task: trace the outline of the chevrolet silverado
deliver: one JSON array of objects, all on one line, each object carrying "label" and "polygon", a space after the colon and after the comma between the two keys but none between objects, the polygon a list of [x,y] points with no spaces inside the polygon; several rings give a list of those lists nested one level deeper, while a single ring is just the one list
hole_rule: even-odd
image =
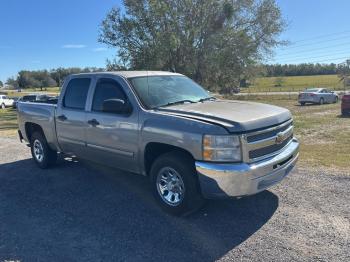
[{"label": "chevrolet silverado", "polygon": [[293,120],[289,110],[271,105],[243,101],[223,100],[213,97],[202,87],[187,77],[177,73],[154,71],[126,71],[120,72],[93,73],[72,75],[66,79],[57,102],[53,104],[42,102],[18,103],[19,137],[30,145],[32,155],[35,162],[40,168],[48,168],[56,162],[58,153],[71,154],[81,158],[131,172],[149,176],[154,196],[161,207],[172,214],[179,215],[196,209],[203,203],[203,199],[246,196],[258,193],[281,181],[294,167],[298,159],[299,143],[293,135]]}]

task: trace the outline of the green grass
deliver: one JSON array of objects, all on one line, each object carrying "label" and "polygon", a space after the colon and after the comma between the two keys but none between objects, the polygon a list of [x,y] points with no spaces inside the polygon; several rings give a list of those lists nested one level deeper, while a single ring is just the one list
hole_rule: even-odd
[{"label": "green grass", "polygon": [[5,110],[1,109],[0,110],[0,136],[13,136],[15,135],[18,128],[16,110],[11,108],[6,108]]},{"label": "green grass", "polygon": [[61,87],[46,87],[48,88],[43,88],[43,90],[42,90],[39,88],[32,88],[24,89],[21,91],[32,92],[54,92],[58,93],[60,88]]},{"label": "green grass", "polygon": [[15,90],[6,91],[7,95],[11,97],[20,97],[32,92],[35,93],[35,92],[44,93],[55,95],[59,94],[59,87],[47,87],[49,88],[45,88],[42,90],[39,88],[34,88],[22,89],[22,92],[18,92]]},{"label": "green grass", "polygon": [[336,75],[317,75],[313,76],[300,76],[286,77],[282,77],[283,82],[281,87],[275,87],[275,81],[277,77],[263,77],[255,79],[252,84],[249,88],[242,88],[240,92],[292,92],[304,90],[305,88],[312,87],[326,87],[335,90],[344,90],[343,83],[339,81],[339,77]]}]

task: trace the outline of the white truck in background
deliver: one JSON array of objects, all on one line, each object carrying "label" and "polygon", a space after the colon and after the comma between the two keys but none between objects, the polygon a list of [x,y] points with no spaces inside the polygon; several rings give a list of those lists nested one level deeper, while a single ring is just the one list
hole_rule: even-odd
[{"label": "white truck in background", "polygon": [[9,98],[8,96],[4,95],[0,95],[0,105],[1,109],[5,109],[7,107],[12,107],[12,106],[14,102],[14,100]]}]

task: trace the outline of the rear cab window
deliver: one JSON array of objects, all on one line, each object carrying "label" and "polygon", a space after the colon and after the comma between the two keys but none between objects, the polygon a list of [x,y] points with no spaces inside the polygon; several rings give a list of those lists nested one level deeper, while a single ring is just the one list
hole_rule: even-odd
[{"label": "rear cab window", "polygon": [[26,96],[23,96],[22,101],[26,102],[30,101],[29,102],[35,101],[36,100],[36,96],[34,95],[30,95]]},{"label": "rear cab window", "polygon": [[75,78],[71,80],[70,80],[66,88],[63,100],[63,107],[70,109],[80,110],[84,110],[87,99],[89,89],[91,81],[91,78]]}]

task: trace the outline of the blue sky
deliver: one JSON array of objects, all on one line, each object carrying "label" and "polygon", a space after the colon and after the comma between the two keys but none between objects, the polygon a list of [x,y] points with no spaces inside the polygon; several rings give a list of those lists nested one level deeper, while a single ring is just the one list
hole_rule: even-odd
[{"label": "blue sky", "polygon": [[77,66],[82,67],[89,66],[104,67],[106,59],[114,56],[115,52],[98,43],[98,27],[108,11],[114,6],[121,3],[115,0],[88,0],[2,0],[0,2],[0,80],[4,81],[10,76],[15,74],[22,69],[48,69],[62,66],[65,67]]},{"label": "blue sky", "polygon": [[[112,58],[116,50],[109,49],[97,42],[98,34],[98,26],[109,10],[114,6],[121,5],[119,0],[59,0],[1,0],[0,5],[0,80],[4,81],[10,76],[14,76],[20,69],[49,69],[57,67],[88,66],[104,67],[107,58]],[[350,0],[277,0],[282,10],[283,15],[289,25],[280,38],[292,42],[288,47],[277,48],[275,57],[267,59],[268,63],[281,62],[295,63],[306,62],[343,62],[350,54],[350,29],[348,16],[350,8]]]},{"label": "blue sky", "polygon": [[279,62],[280,63],[293,63],[312,62],[329,63],[333,62],[337,63],[342,62],[347,58],[350,58],[350,26],[349,19],[350,1],[344,0],[276,0],[281,8],[284,17],[288,24],[287,28],[280,38],[291,42],[287,47],[282,47],[275,50],[275,55],[274,59],[269,59],[269,63]]}]

